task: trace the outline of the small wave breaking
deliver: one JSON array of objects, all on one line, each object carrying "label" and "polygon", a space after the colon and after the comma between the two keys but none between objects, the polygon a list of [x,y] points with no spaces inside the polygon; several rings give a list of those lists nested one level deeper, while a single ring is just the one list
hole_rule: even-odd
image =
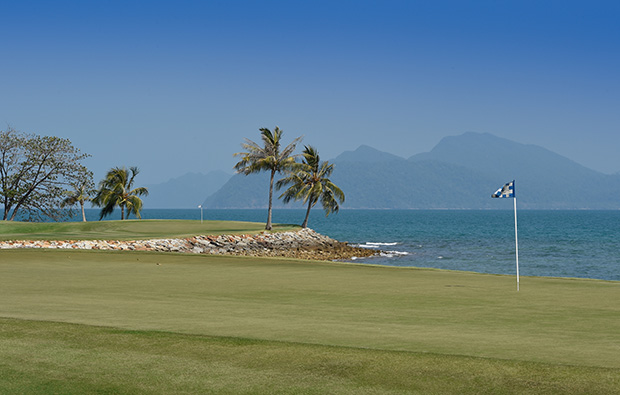
[{"label": "small wave breaking", "polygon": [[379,255],[383,257],[391,258],[399,256],[406,256],[410,254],[409,252],[401,251],[383,251],[385,252],[381,252]]},{"label": "small wave breaking", "polygon": [[355,245],[356,247],[381,250],[377,256],[387,258],[391,258],[410,255],[410,253],[405,251],[386,250],[382,250],[382,248],[387,247],[395,246],[401,243],[397,242],[376,242],[371,241]]},{"label": "small wave breaking", "polygon": [[376,248],[382,246],[393,246],[399,244],[398,242],[367,242],[363,244],[359,244],[358,246],[362,248]]}]

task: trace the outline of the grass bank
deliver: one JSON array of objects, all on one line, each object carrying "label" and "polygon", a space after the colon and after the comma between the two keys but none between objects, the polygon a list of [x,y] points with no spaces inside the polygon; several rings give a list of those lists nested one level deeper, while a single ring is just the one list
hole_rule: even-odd
[{"label": "grass bank", "polygon": [[[4,250],[0,252],[0,316],[7,331],[0,339],[0,377],[5,389],[13,382],[34,382],[47,389],[79,383],[117,390],[116,383],[130,382],[132,377],[144,377],[143,387],[126,387],[148,392],[158,381],[162,388],[191,392],[198,387],[221,392],[304,392],[308,393],[399,392],[409,388],[420,392],[502,392],[511,393],[538,392],[607,393],[620,390],[620,283],[579,279],[523,278],[521,292],[514,292],[514,277],[434,270],[393,268],[290,260],[130,252],[34,250]],[[96,378],[98,370],[108,373]],[[135,348],[123,346],[135,342]]]},{"label": "grass bank", "polygon": [[[178,238],[196,235],[241,234],[253,234],[264,231],[264,223],[229,221],[204,221],[180,220],[127,220],[123,221],[70,222],[36,223],[5,221],[0,221],[0,240],[71,240],[75,239],[88,240],[129,240],[163,238]],[[273,231],[285,231],[301,229],[295,225],[282,225],[278,224],[273,226]]]}]

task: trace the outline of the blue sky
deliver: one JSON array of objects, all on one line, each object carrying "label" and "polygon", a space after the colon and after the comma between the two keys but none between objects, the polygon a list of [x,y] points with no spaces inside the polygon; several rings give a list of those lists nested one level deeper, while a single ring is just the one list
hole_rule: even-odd
[{"label": "blue sky", "polygon": [[304,143],[316,146],[325,160],[364,144],[405,157],[430,150],[441,138],[469,131],[486,132],[522,143],[541,145],[594,169],[611,174],[620,170],[620,2],[612,1],[268,1],[0,1],[3,31],[0,41],[0,130],[9,125],[21,131],[69,138],[77,147],[93,156],[86,163],[100,177],[113,165],[140,166],[140,183],[156,183],[190,172],[204,172],[220,169],[231,173],[243,137],[259,140],[258,127],[283,128],[286,142],[305,134]]}]

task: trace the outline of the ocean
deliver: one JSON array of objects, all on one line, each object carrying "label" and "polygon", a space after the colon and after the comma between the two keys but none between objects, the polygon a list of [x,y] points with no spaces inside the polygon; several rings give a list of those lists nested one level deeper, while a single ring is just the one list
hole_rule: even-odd
[{"label": "ocean", "polygon": [[[311,214],[309,227],[333,238],[366,247],[378,248],[387,252],[381,256],[356,260],[356,262],[391,266],[435,268],[497,274],[516,274],[515,255],[514,214],[513,209],[499,210],[343,210],[326,218],[318,207]],[[576,277],[620,281],[620,211],[567,211],[519,210],[518,215],[519,265],[521,276]],[[202,215],[205,220],[229,220],[266,222],[267,210],[205,210]],[[200,220],[200,209],[144,209],[142,215],[144,219],[183,219]],[[273,223],[300,224],[303,220],[305,210],[281,209],[273,212]],[[98,210],[89,209],[86,217],[92,221],[98,219]],[[118,209],[109,219],[121,219]]]}]

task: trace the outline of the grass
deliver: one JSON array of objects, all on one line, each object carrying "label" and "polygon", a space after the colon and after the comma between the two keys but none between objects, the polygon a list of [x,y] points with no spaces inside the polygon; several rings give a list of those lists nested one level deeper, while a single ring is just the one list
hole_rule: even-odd
[{"label": "grass", "polygon": [[[229,221],[206,221],[170,220],[126,220],[124,221],[70,222],[42,223],[36,223],[5,221],[0,221],[0,240],[71,240],[75,239],[86,240],[129,240],[163,238],[178,238],[208,234],[212,235],[219,234],[253,234],[264,231],[264,223]],[[300,226],[292,225],[274,225],[273,231],[283,231],[298,230]]]},{"label": "grass", "polygon": [[520,293],[515,292],[514,277],[434,270],[393,268],[306,261],[133,252],[33,250],[1,250],[0,255],[0,334],[0,393],[25,385],[29,392],[76,393],[80,392],[171,393],[215,392],[228,393],[400,393],[408,391],[423,393],[611,393],[620,391],[620,283],[607,281],[522,277]]},{"label": "grass", "polygon": [[181,393],[300,393],[315,394],[441,393],[477,394],[484,393],[526,394],[557,393],[614,393],[618,388],[618,369],[567,366],[443,355],[363,349],[265,341],[249,339],[186,335],[163,332],[133,331],[71,324],[0,319],[0,340],[2,355],[0,362],[0,393],[53,393],[72,394],[95,393],[133,394],[146,393],[158,394]]}]

